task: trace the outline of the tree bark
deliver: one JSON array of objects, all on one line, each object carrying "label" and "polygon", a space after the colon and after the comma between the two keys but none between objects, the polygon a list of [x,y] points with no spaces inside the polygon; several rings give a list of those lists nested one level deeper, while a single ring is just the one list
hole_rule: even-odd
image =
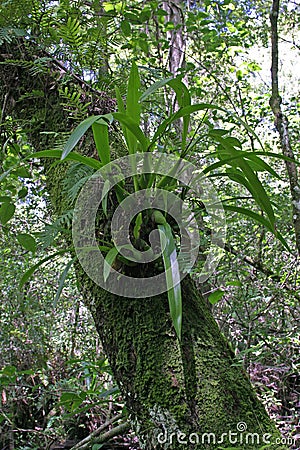
[{"label": "tree bark", "polygon": [[271,29],[272,57],[271,77],[272,81],[272,94],[270,100],[270,104],[275,120],[275,125],[280,137],[280,142],[283,155],[291,159],[285,162],[289,181],[292,200],[292,204],[293,222],[296,240],[296,245],[299,256],[300,254],[300,185],[296,162],[294,162],[295,158],[290,139],[289,131],[288,118],[282,111],[281,105],[282,101],[279,92],[278,65],[279,54],[278,45],[278,21],[280,0],[273,0],[272,10],[270,15]]},{"label": "tree bark", "polygon": [[[92,314],[105,351],[127,407],[130,421],[138,437],[142,449],[173,450],[188,449],[216,449],[222,447],[231,447],[235,442],[243,449],[258,449],[270,441],[274,444],[272,449],[282,449],[287,448],[274,442],[280,437],[275,426],[258,400],[247,376],[237,364],[230,346],[221,333],[206,304],[189,277],[182,283],[183,303],[183,327],[181,344],[176,338],[169,312],[167,293],[151,298],[137,299],[118,297],[98,287],[85,273],[78,263],[75,272],[87,306]],[[40,149],[50,142],[41,141],[40,131],[64,131],[71,127],[62,110],[56,88],[57,81],[48,74],[33,77],[24,68],[16,66],[10,79],[11,67],[1,64],[0,69],[0,78],[3,82],[0,97],[2,104],[8,91],[10,99],[6,104],[14,105],[14,109],[6,107],[6,113],[21,121],[28,119],[28,134],[34,147]],[[61,165],[56,165],[48,174],[47,185],[55,210],[61,212],[64,202],[61,187],[64,171]],[[28,97],[21,99],[22,94],[33,89],[42,89],[45,96],[33,99]],[[2,62],[8,53],[10,59],[14,50],[5,48],[0,51]],[[43,121],[31,120],[42,115]]]}]

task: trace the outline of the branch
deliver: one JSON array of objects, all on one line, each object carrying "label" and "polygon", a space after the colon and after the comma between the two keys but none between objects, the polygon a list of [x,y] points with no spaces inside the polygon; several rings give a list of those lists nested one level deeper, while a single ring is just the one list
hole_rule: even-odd
[{"label": "branch", "polygon": [[114,437],[119,435],[123,433],[129,429],[129,425],[128,422],[123,422],[114,428],[113,428],[100,436],[99,435],[103,430],[107,428],[115,422],[122,418],[122,414],[118,414],[111,419],[107,421],[101,426],[93,432],[87,437],[82,440],[70,449],[73,450],[84,450],[90,448],[91,443],[103,443],[109,440]]}]

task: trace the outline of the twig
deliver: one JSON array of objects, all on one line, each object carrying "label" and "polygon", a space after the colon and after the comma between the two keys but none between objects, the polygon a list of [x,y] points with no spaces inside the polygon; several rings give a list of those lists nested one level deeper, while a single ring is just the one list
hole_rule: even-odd
[{"label": "twig", "polygon": [[100,436],[99,435],[100,433],[114,423],[122,418],[122,414],[118,414],[106,422],[93,432],[87,437],[82,440],[70,449],[73,450],[83,450],[89,448],[91,441],[99,443],[101,442],[105,442],[113,437],[118,435],[127,429],[129,429],[129,424],[126,422],[124,422]]}]

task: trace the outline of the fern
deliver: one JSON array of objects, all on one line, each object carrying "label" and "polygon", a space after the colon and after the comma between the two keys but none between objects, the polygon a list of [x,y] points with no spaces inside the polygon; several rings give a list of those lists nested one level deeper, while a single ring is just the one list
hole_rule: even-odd
[{"label": "fern", "polygon": [[69,132],[57,132],[45,131],[40,133],[40,134],[45,135],[49,135],[54,137],[55,141],[54,145],[53,143],[51,149],[56,150],[60,150],[62,151],[65,146],[65,145],[69,138],[70,134]]},{"label": "fern", "polygon": [[54,242],[59,233],[66,233],[66,230],[71,228],[72,221],[73,217],[73,209],[65,212],[60,216],[51,224],[47,224],[42,232],[39,233],[38,237],[40,242],[43,249],[47,248],[53,245]]},{"label": "fern", "polygon": [[80,191],[83,186],[93,174],[94,170],[87,166],[80,163],[73,163],[69,168],[66,173],[65,178],[63,182],[63,193],[66,197],[68,203],[71,207],[73,205]]},{"label": "fern", "polygon": [[66,24],[65,25],[61,25],[59,31],[60,36],[66,44],[70,45],[71,47],[78,48],[82,45],[83,41],[83,31],[79,22],[76,18],[72,19],[73,18],[69,17]]},{"label": "fern", "polygon": [[49,66],[48,64],[52,59],[48,57],[44,57],[40,58],[35,59],[37,60],[32,61],[7,59],[4,61],[0,62],[0,64],[10,65],[15,66],[21,67],[27,70],[28,70],[31,75],[35,76],[41,73],[44,73],[49,70]]},{"label": "fern", "polygon": [[19,37],[23,37],[27,34],[26,31],[18,28],[10,27],[0,27],[0,45],[1,45],[5,42],[7,43],[11,43],[14,39]]},{"label": "fern", "polygon": [[72,92],[67,86],[59,89],[59,96],[63,99],[67,101],[62,103],[65,110],[69,112],[71,118],[76,120],[81,121],[86,117],[87,117],[89,105],[92,103],[83,103],[81,99],[81,93],[74,90]]}]

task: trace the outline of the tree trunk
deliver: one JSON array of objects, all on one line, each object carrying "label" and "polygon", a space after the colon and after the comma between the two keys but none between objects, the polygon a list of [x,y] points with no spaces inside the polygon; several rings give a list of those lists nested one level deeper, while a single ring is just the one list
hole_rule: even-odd
[{"label": "tree trunk", "polygon": [[[183,282],[183,319],[182,344],[177,341],[170,317],[166,293],[153,298],[137,299],[118,297],[100,288],[86,275],[78,263],[75,270],[87,306],[91,312],[114,375],[126,403],[130,420],[143,449],[213,449],[236,446],[245,449],[257,449],[279,438],[279,434],[254,392],[247,376],[236,364],[233,353],[222,335],[203,298],[197,291],[192,280],[187,277]],[[48,75],[33,77],[24,68],[15,66],[13,72],[10,67],[2,64],[0,68],[0,76],[4,88],[0,89],[2,106],[5,98],[6,105],[3,117],[9,113],[17,120],[32,119],[28,124],[28,134],[34,147],[40,149],[46,144],[41,141],[40,131],[64,131],[70,128],[61,106],[55,87],[56,81]],[[61,189],[61,179],[64,175],[63,165],[57,165],[48,174],[47,185],[56,211],[61,211],[64,200]],[[20,96],[33,89],[42,89],[45,96],[33,99],[27,96],[20,100]],[[1,49],[2,59],[8,54],[8,59],[12,59],[13,50]],[[285,449],[284,445],[274,444],[271,449]],[[42,117],[43,121],[33,121],[32,117]]]},{"label": "tree trunk", "polygon": [[279,57],[278,42],[278,23],[280,0],[273,0],[272,8],[270,16],[271,28],[272,60],[271,74],[272,86],[272,94],[270,100],[270,104],[275,120],[275,125],[280,137],[280,143],[283,155],[289,159],[285,163],[289,180],[292,203],[292,211],[293,217],[292,219],[294,227],[296,242],[296,246],[299,257],[300,255],[300,182],[298,174],[298,169],[296,163],[293,149],[291,143],[289,129],[288,118],[283,112],[281,106],[282,100],[279,93],[278,64]]}]

